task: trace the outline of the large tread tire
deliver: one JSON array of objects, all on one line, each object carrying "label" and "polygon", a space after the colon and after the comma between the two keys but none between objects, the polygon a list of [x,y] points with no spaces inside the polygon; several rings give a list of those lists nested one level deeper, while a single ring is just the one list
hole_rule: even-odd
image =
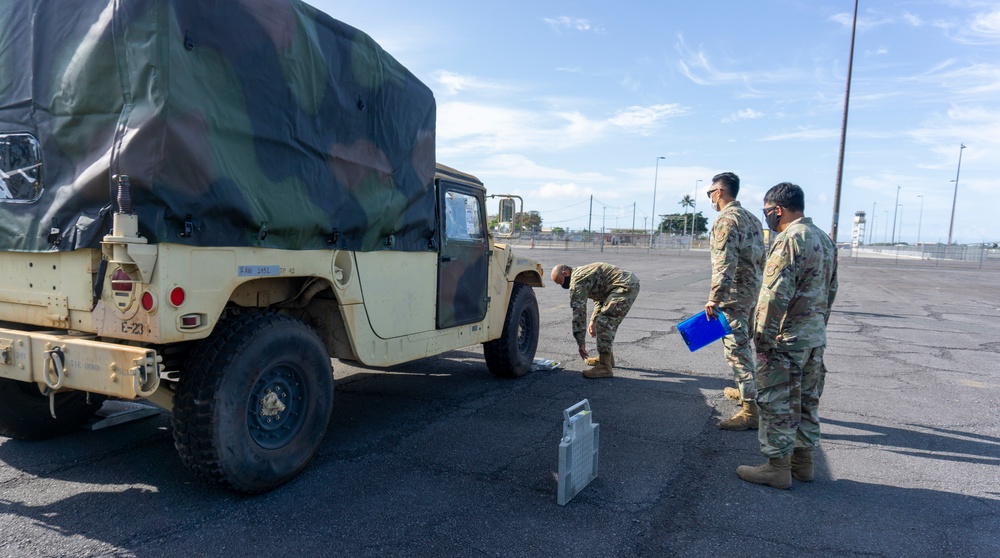
[{"label": "large tread tire", "polygon": [[172,420],[175,445],[182,460],[198,477],[238,492],[253,494],[269,491],[292,479],[306,467],[321,443],[331,416],[334,388],[331,360],[317,333],[299,320],[271,312],[235,315],[219,323],[212,335],[200,343],[190,354],[176,391]]},{"label": "large tread tire", "polygon": [[65,391],[55,393],[55,407],[56,419],[51,416],[49,396],[41,394],[37,384],[8,379],[0,379],[0,435],[20,440],[38,440],[47,439],[63,435],[78,429],[98,411],[106,398],[102,395],[90,394],[80,391]]},{"label": "large tread tire", "polygon": [[514,283],[501,337],[483,344],[486,363],[491,373],[498,378],[516,378],[522,376],[532,369],[538,342],[540,325],[538,304],[532,288],[526,284]]}]

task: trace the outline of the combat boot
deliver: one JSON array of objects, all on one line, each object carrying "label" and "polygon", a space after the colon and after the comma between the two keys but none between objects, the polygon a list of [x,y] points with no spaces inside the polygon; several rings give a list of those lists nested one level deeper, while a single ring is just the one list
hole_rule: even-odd
[{"label": "combat boot", "polygon": [[729,387],[725,387],[723,392],[725,397],[738,402],[742,402],[742,396],[738,388]]},{"label": "combat boot", "polygon": [[779,458],[770,458],[767,462],[754,467],[750,466],[739,466],[736,471],[739,477],[743,480],[758,484],[770,486],[781,489],[789,489],[791,486],[791,477],[790,466],[791,456],[787,455]]},{"label": "combat boot", "polygon": [[744,401],[740,410],[730,418],[720,422],[719,429],[736,431],[754,429],[758,429],[759,411],[757,403],[752,401]]},{"label": "combat boot", "polygon": [[598,358],[598,362],[593,368],[585,370],[582,373],[584,377],[592,379],[613,377],[613,357],[611,353],[601,353]]},{"label": "combat boot", "polygon": [[791,458],[790,467],[792,477],[799,481],[806,482],[812,482],[814,479],[814,469],[812,457],[813,452],[813,448],[795,448],[794,452]]},{"label": "combat boot", "polygon": [[[585,365],[593,367],[600,363],[600,357],[598,356],[596,357],[589,357],[585,359]],[[610,353],[610,365],[612,368],[615,366],[615,362],[613,353]]]}]

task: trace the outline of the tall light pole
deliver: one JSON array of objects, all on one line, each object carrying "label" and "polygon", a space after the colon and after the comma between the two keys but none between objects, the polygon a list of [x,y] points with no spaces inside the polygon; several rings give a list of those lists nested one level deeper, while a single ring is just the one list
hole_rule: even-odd
[{"label": "tall light pole", "polygon": [[899,214],[899,231],[900,233],[899,242],[902,243],[903,231],[902,222],[903,216],[902,212],[903,204],[898,204]]},{"label": "tall light pole", "polygon": [[830,231],[831,240],[836,244],[839,218],[839,211],[841,192],[847,126],[853,62],[853,57],[858,7],[858,0],[855,0],[854,12],[852,26],[851,41],[848,64],[844,107],[841,133],[837,175],[836,177],[832,223]]},{"label": "tall light pole", "polygon": [[920,206],[918,224],[917,245],[920,245],[920,239],[922,220],[922,216],[923,196],[921,195],[916,196],[920,199]]},{"label": "tall light pole", "polygon": [[960,152],[956,174],[954,194],[953,197],[953,205],[951,213],[951,218],[949,228],[948,241],[946,247],[946,251],[951,246],[955,209],[955,204],[957,200],[957,192],[959,181],[959,177],[961,164],[962,152],[966,147],[964,144],[960,144]]},{"label": "tall light pole", "polygon": [[896,228],[896,220],[899,203],[898,203],[901,186],[897,185],[897,189],[896,204],[894,208],[893,228],[892,233],[892,244],[894,245],[896,240],[895,236]]},{"label": "tall light pole", "polygon": [[886,210],[884,211],[885,215],[885,220],[883,236],[883,244],[887,244],[888,238],[888,211]]},{"label": "tall light pole", "polygon": [[[877,202],[873,202],[873,207],[871,215],[873,222],[871,230],[869,232],[869,240],[868,244],[871,245],[873,240],[874,225],[874,221],[876,221],[876,216],[875,211]],[[874,241],[877,242],[877,235],[874,236]]]},{"label": "tall light pole", "polygon": [[[658,222],[656,221],[655,206],[657,184],[658,172],[658,164],[660,159],[666,159],[662,156],[658,156],[656,159],[656,167],[654,173],[654,187],[652,203],[651,228],[654,226],[658,228]],[[649,247],[652,247],[654,236],[651,229],[649,244]]]},{"label": "tall light pole", "polygon": [[693,232],[695,219],[695,213],[696,209],[699,190],[699,184],[704,180],[700,179],[697,179],[694,193],[695,193],[693,200],[694,200],[694,204],[692,207],[692,223],[691,227],[692,247],[693,245],[694,236]]}]

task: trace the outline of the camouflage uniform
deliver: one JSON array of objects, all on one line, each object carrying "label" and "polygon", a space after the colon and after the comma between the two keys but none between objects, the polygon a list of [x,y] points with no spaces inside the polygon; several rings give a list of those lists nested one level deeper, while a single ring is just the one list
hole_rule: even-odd
[{"label": "camouflage uniform", "polygon": [[811,218],[803,217],[794,221],[775,238],[767,259],[755,317],[754,337],[758,360],[756,382],[760,412],[759,440],[762,454],[769,458],[779,458],[789,455],[797,448],[810,450],[818,444],[820,436],[818,405],[825,378],[823,354],[826,343],[826,324],[838,287],[836,249],[829,237],[812,223]]},{"label": "camouflage uniform", "polygon": [[734,379],[739,389],[742,400],[751,402],[757,398],[754,383],[754,356],[750,344],[748,320],[758,296],[764,256],[763,233],[760,221],[737,201],[733,201],[722,209],[714,224],[710,235],[711,243],[712,277],[709,300],[718,303],[718,308],[724,311],[732,329],[732,335],[723,338],[725,360],[732,369]]},{"label": "camouflage uniform", "polygon": [[593,263],[574,268],[570,278],[570,305],[573,313],[572,330],[578,345],[584,345],[587,328],[587,298],[593,299],[595,303],[592,319],[595,323],[597,348],[600,354],[610,354],[617,329],[639,294],[639,281],[637,276],[633,273],[605,263]]}]

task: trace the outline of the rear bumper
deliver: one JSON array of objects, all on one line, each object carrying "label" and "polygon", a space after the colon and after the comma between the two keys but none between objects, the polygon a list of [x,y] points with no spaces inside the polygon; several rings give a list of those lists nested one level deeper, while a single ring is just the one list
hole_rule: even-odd
[{"label": "rear bumper", "polygon": [[73,335],[55,331],[31,332],[0,328],[0,378],[36,383],[54,390],[73,389],[128,399],[142,398],[150,395],[158,388],[161,357],[152,349],[99,341],[90,336]]}]

